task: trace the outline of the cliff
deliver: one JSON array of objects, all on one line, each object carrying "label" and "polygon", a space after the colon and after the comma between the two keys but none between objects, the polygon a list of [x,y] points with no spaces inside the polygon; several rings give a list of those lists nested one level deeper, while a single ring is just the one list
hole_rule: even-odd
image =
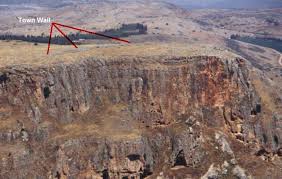
[{"label": "cliff", "polygon": [[[250,77],[250,68],[247,62],[241,59],[222,59],[210,56],[194,56],[196,57],[154,58],[121,58],[113,60],[89,59],[70,64],[62,63],[34,68],[27,66],[18,66],[4,67],[0,71],[0,178],[146,178],[168,178],[172,177],[181,178],[209,178],[216,176],[215,178],[244,178],[260,176],[268,176],[277,177],[281,175],[281,142],[282,136],[281,129],[282,125],[280,115],[266,113],[262,100]],[[258,173],[258,167],[269,169],[264,173]],[[276,162],[273,166],[269,161]]]}]

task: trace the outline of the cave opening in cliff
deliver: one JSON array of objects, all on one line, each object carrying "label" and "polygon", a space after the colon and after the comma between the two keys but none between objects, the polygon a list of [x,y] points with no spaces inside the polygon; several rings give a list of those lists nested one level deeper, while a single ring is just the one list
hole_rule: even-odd
[{"label": "cave opening in cliff", "polygon": [[266,144],[267,142],[267,138],[266,134],[263,134],[263,143]]},{"label": "cave opening in cliff", "polygon": [[55,177],[56,179],[60,179],[61,178],[61,174],[57,171]]},{"label": "cave opening in cliff", "polygon": [[256,104],[255,108],[253,110],[252,108],[251,115],[258,115],[256,114],[261,113],[262,108],[261,110],[261,104]]},{"label": "cave opening in cliff", "polygon": [[130,154],[132,155],[128,155],[127,158],[131,161],[141,160],[140,159],[140,155],[136,154]]},{"label": "cave opening in cliff", "polygon": [[277,148],[279,145],[279,140],[277,136],[275,134],[273,138],[274,139],[275,147]]},{"label": "cave opening in cliff", "polygon": [[257,113],[255,109],[254,108],[251,112],[251,115],[255,116],[256,114],[257,116]]},{"label": "cave opening in cliff", "polygon": [[175,161],[174,166],[187,166],[187,161],[186,163],[185,155],[183,150],[181,150],[177,155]]},{"label": "cave opening in cliff", "polygon": [[128,93],[129,99],[130,101],[132,98],[132,94],[133,96],[132,92],[133,93],[132,85],[130,85]]},{"label": "cave opening in cliff", "polygon": [[257,113],[261,113],[261,106],[262,105],[258,104],[256,106],[256,111]]},{"label": "cave opening in cliff", "polygon": [[107,169],[106,169],[102,171],[102,178],[105,179],[110,179],[109,173]]},{"label": "cave opening in cliff", "polygon": [[[142,174],[141,172],[140,174],[140,179],[143,179],[147,177],[148,176],[152,175],[153,174],[151,170],[151,168],[149,164],[146,164],[144,169]],[[146,160],[145,157],[144,159]]]},{"label": "cave opening in cliff", "polygon": [[269,152],[264,149],[259,149],[261,150],[257,151],[255,155],[258,156],[263,156],[269,154],[267,153]]},{"label": "cave opening in cliff", "polygon": [[48,87],[44,87],[43,91],[45,99],[46,99],[50,96],[51,92],[50,88]]},{"label": "cave opening in cliff", "polygon": [[8,77],[7,74],[2,74],[4,75],[0,75],[0,84],[4,84],[8,81]]}]

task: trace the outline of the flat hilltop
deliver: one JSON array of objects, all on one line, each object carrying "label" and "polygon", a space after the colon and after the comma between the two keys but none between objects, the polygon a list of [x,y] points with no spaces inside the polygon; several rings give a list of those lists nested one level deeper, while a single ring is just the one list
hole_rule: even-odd
[{"label": "flat hilltop", "polygon": [[216,56],[224,58],[235,57],[236,55],[225,49],[213,47],[209,45],[190,45],[186,43],[152,43],[142,43],[120,44],[111,43],[107,44],[93,44],[79,45],[77,49],[70,45],[51,45],[51,50],[49,55],[46,54],[47,48],[47,44],[41,44],[35,45],[31,43],[16,41],[5,42],[1,40],[0,45],[0,67],[20,65],[32,65],[36,66],[47,65],[58,63],[72,63],[81,60],[91,58],[109,59],[122,58],[132,58],[132,59],[140,57],[158,57],[156,56],[165,57],[190,56],[208,55],[206,56]]}]

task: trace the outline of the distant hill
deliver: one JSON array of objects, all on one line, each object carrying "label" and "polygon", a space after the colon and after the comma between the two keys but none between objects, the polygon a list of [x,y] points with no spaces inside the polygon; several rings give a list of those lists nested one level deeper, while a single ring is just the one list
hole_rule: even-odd
[{"label": "distant hill", "polygon": [[[42,3],[45,1],[43,0],[0,0],[0,4],[16,4],[31,3]],[[52,1],[55,2],[54,0]],[[53,0],[49,0],[51,1]]]},{"label": "distant hill", "polygon": [[28,4],[54,4],[67,3],[74,2],[72,3],[79,2],[87,2],[100,1],[102,0],[60,0],[62,1],[54,0],[0,0],[0,4],[25,4],[23,3]]},{"label": "distant hill", "polygon": [[28,4],[34,4],[50,6],[56,7],[57,6],[69,4],[74,4],[79,2],[80,3],[84,3],[98,1],[102,1],[100,0],[68,0],[60,0],[62,1],[54,0],[0,0],[0,5],[3,4],[7,5],[11,5]]},{"label": "distant hill", "polygon": [[[282,8],[282,0],[155,0],[158,1],[164,1],[178,5],[182,6],[182,7],[190,9],[195,8]],[[52,6],[58,6],[67,4],[72,3],[76,4],[77,3],[88,3],[98,1],[104,1],[102,0],[64,0],[60,1],[54,0],[47,0],[49,1],[43,0],[0,0],[0,5],[3,4],[36,4]],[[107,0],[109,1],[123,1],[125,0]],[[146,2],[145,0],[144,3]]]},{"label": "distant hill", "polygon": [[167,2],[174,3],[183,7],[188,8],[281,8],[282,6],[282,1],[280,0],[196,0],[167,0]]},{"label": "distant hill", "polygon": [[64,1],[62,1],[59,3],[57,2],[59,1],[53,0],[47,0],[49,1],[41,0],[0,0],[0,4],[11,5],[29,4],[56,4],[64,3]]}]

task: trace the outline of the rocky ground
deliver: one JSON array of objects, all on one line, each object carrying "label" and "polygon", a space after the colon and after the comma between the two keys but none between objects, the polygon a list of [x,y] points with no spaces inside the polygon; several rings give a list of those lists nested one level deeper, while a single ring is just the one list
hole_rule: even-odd
[{"label": "rocky ground", "polygon": [[1,177],[6,178],[152,178],[212,178],[227,178],[269,177],[278,178],[281,174],[281,115],[281,108],[273,103],[273,96],[265,96],[269,91],[260,91],[259,86],[256,82],[255,77],[263,79],[258,72],[253,72],[250,63],[237,57],[221,58],[209,56],[173,57],[163,57],[129,58],[124,56],[114,59],[89,58],[71,63],[62,62],[45,66],[20,66],[14,65],[6,66],[1,69],[0,107],[1,115]]}]

